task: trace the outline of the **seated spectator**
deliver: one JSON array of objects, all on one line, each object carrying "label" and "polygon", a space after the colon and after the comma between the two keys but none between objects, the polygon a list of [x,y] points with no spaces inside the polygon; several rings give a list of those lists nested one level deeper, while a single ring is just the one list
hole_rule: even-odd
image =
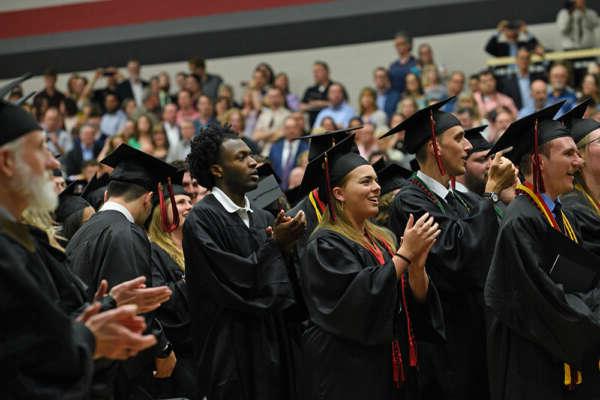
[{"label": "seated spectator", "polygon": [[328,90],[333,82],[330,79],[330,73],[328,64],[322,61],[316,61],[313,65],[313,73],[314,85],[307,88],[304,93],[300,106],[300,110],[309,114],[309,124],[311,127],[315,125],[315,121],[320,111],[329,105],[328,96]]},{"label": "seated spectator", "polygon": [[290,115],[290,111],[285,108],[285,102],[283,94],[279,88],[274,87],[269,89],[266,100],[267,106],[263,108],[258,118],[252,139],[263,146],[263,154],[268,154],[268,147],[277,140],[283,136],[283,124],[286,118]]},{"label": "seated spectator", "polygon": [[[334,131],[340,129],[341,129],[336,123],[332,117],[326,117],[322,119],[320,127],[314,128],[315,132],[316,130],[325,131]],[[361,122],[360,118],[357,117],[357,120]]]},{"label": "seated spectator", "polygon": [[111,92],[105,94],[105,101],[104,106],[105,112],[102,116],[100,124],[100,130],[101,134],[110,137],[121,131],[124,125],[127,120],[127,116],[124,111],[121,110],[118,95],[115,93],[109,93]]},{"label": "seated spectator", "polygon": [[87,182],[91,182],[90,181],[98,172],[100,168],[100,163],[95,159],[91,159],[93,160],[86,161],[82,163],[81,179]]},{"label": "seated spectator", "polygon": [[194,104],[192,100],[192,95],[190,91],[186,89],[182,89],[184,90],[179,91],[177,98],[177,102],[179,110],[177,112],[176,121],[179,126],[184,120],[193,121],[198,119],[199,115],[198,111],[194,108]]},{"label": "seated spectator", "polygon": [[252,99],[255,103],[255,108],[260,109],[262,105],[265,96],[266,96],[269,86],[267,78],[267,74],[264,70],[260,69],[254,69],[251,80],[247,84],[248,90],[252,92]]},{"label": "seated spectator", "polygon": [[397,111],[396,112],[400,114],[405,118],[408,118],[414,114],[419,108],[417,102],[411,97],[407,97],[403,99],[402,99],[398,105]]},{"label": "seated spectator", "polygon": [[457,110],[455,114],[464,130],[470,129],[476,126],[474,123],[475,117],[475,108],[464,107]]},{"label": "seated spectator", "polygon": [[187,156],[191,150],[191,143],[196,133],[195,127],[193,122],[188,120],[184,120],[180,125],[181,133],[181,138],[177,144],[177,145],[173,147],[169,153],[167,161],[172,162],[176,160],[185,160]]},{"label": "seated spectator", "polygon": [[186,81],[188,75],[185,71],[181,71],[177,73],[175,78],[175,82],[177,86],[177,90],[176,91],[177,93],[185,89]]},{"label": "seated spectator", "polygon": [[548,98],[548,90],[546,82],[540,79],[533,81],[530,86],[530,95],[532,99],[532,103],[530,106],[522,108],[519,112],[518,117],[521,118],[528,115],[540,110],[550,105]]},{"label": "seated spectator", "polygon": [[419,74],[422,75],[424,70],[426,66],[432,66],[436,69],[441,81],[445,78],[446,73],[444,68],[436,64],[434,60],[433,50],[430,44],[426,43],[422,43],[418,48],[417,67]]},{"label": "seated spectator", "polygon": [[374,72],[374,84],[377,95],[377,108],[384,111],[386,113],[388,120],[391,118],[395,111],[400,100],[400,93],[392,89],[390,83],[387,69],[383,67],[377,67]]},{"label": "seated spectator", "polygon": [[214,107],[211,98],[205,95],[200,95],[197,102],[198,118],[193,121],[196,129],[197,134],[204,128],[211,124],[217,123],[214,113]]},{"label": "seated spectator", "polygon": [[274,86],[275,73],[272,67],[269,63],[264,62],[260,62],[255,68],[255,71],[261,71],[264,75],[266,83],[266,86],[269,87]]},{"label": "seated spectator", "polygon": [[148,86],[148,82],[141,79],[141,66],[139,61],[135,59],[130,59],[127,64],[128,78],[117,85],[116,91],[121,101],[128,99],[134,99],[137,106],[141,107],[143,104],[144,89]]},{"label": "seated spectator", "polygon": [[166,161],[168,157],[169,153],[169,142],[165,131],[162,125],[159,124],[154,126],[152,137],[152,142],[153,150],[152,155],[157,158],[161,160]]},{"label": "seated spectator", "polygon": [[[403,130],[390,137],[394,137],[394,141],[393,147],[388,149],[385,151],[387,159],[391,161],[395,162],[401,165],[405,168],[410,170],[412,169],[410,163],[414,158],[414,155],[404,153],[404,147],[405,131]],[[395,113],[392,118],[390,122],[390,126],[393,127],[398,125],[406,119],[403,115],[399,113]]]},{"label": "seated spectator", "polygon": [[298,125],[301,127],[302,131],[302,136],[310,134],[307,128],[305,113],[298,111],[291,113],[291,116],[295,118]]},{"label": "seated spectator", "polygon": [[159,95],[160,107],[163,108],[168,104],[177,102],[175,97],[170,95],[170,89],[171,87],[169,74],[165,71],[161,71],[158,75]]},{"label": "seated spectator", "polygon": [[443,105],[440,109],[445,112],[455,112],[456,106],[458,100],[458,96],[463,92],[465,83],[465,76],[463,72],[459,71],[453,71],[450,75],[447,85],[447,96],[451,97],[456,95],[456,98],[450,101]]},{"label": "seated spectator", "polygon": [[60,103],[59,110],[62,116],[64,128],[67,132],[71,132],[73,128],[79,124],[80,115],[77,106],[73,102],[65,100]]},{"label": "seated spectator", "polygon": [[154,129],[154,125],[151,118],[147,115],[143,113],[135,122],[135,129],[133,137],[129,138],[128,144],[135,148],[136,148],[149,154],[152,154],[154,149],[152,143],[152,136]]},{"label": "seated spectator", "polygon": [[359,151],[360,155],[364,158],[368,160],[372,153],[380,151],[379,150],[377,138],[375,134],[375,125],[369,122],[366,122],[361,129],[357,130],[355,137],[355,141]]},{"label": "seated spectator", "polygon": [[467,108],[473,110],[473,126],[478,126],[487,124],[489,122],[479,113],[479,109],[477,103],[473,94],[469,93],[462,93],[458,98],[456,107],[459,109]]},{"label": "seated spectator", "polygon": [[496,142],[501,136],[512,122],[514,122],[516,118],[515,117],[510,110],[504,107],[499,107],[498,109],[493,111],[489,113],[489,124],[486,135],[484,131],[484,135],[489,142]]},{"label": "seated spectator", "polygon": [[498,23],[497,31],[488,41],[485,47],[485,51],[492,56],[497,57],[516,56],[519,47],[525,47],[531,51],[537,50],[536,53],[540,51],[540,47],[538,40],[528,32],[524,21],[507,20],[503,20]]},{"label": "seated spectator", "polygon": [[360,116],[363,122],[369,122],[377,126],[383,127],[387,127],[387,117],[385,113],[381,110],[377,108],[376,97],[376,92],[374,88],[366,87],[361,90],[359,97],[359,108]]},{"label": "seated spectator", "polygon": [[[97,156],[97,160],[102,160],[119,146],[123,143],[127,142],[122,133],[119,133],[107,139],[104,143],[103,147],[101,151]],[[133,121],[128,121],[133,128]]]},{"label": "seated spectator", "polygon": [[133,115],[133,119],[137,119],[142,115],[146,115],[151,118],[153,124],[157,124],[160,120],[161,111],[159,98],[158,94],[151,92],[149,89],[144,91],[142,103],[142,107],[138,106],[134,114]]},{"label": "seated spectator", "polygon": [[480,92],[474,93],[474,97],[477,103],[480,115],[485,116],[490,112],[502,106],[507,107],[516,117],[517,113],[517,109],[512,99],[506,95],[497,91],[497,82],[492,70],[484,70],[479,75],[480,85]]},{"label": "seated spectator", "polygon": [[125,99],[122,103],[122,108],[126,114],[128,119],[137,119],[135,118],[134,118],[138,112],[137,104],[136,103],[134,99],[128,98],[129,99]]},{"label": "seated spectator", "polygon": [[203,94],[202,90],[201,79],[198,75],[192,73],[187,76],[186,80],[185,89],[189,91],[191,95],[193,104],[197,102],[201,94]]},{"label": "seated spectator", "polygon": [[276,174],[281,180],[280,186],[282,190],[287,190],[289,177],[292,170],[299,165],[299,159],[302,154],[308,151],[308,141],[304,140],[294,140],[303,135],[303,127],[299,125],[294,117],[290,115],[284,119],[283,130],[283,137],[272,144],[269,155],[272,167]]},{"label": "seated spectator", "polygon": [[473,75],[469,76],[468,89],[470,93],[475,93],[480,91],[479,84],[479,74],[471,74]]},{"label": "seated spectator", "polygon": [[64,155],[60,160],[66,173],[67,177],[73,177],[81,174],[84,162],[95,160],[102,149],[102,145],[97,141],[95,140],[96,134],[96,127],[86,122],[79,130],[78,139],[74,141],[74,144],[71,150]]},{"label": "seated spectator", "polygon": [[556,64],[551,67],[549,74],[550,88],[548,99],[549,104],[552,104],[562,100],[566,100],[564,104],[556,115],[559,117],[575,106],[577,99],[575,92],[568,87],[569,77],[569,72],[567,68],[564,64]]},{"label": "seated spectator", "polygon": [[595,104],[600,104],[600,81],[597,75],[591,74],[586,74],[582,81],[580,94],[578,96],[578,100],[580,101],[588,97],[592,98]]},{"label": "seated spectator", "polygon": [[536,73],[530,74],[529,70],[531,61],[531,52],[525,47],[520,47],[517,53],[516,60],[517,71],[504,77],[500,83],[500,91],[501,91],[513,99],[516,107],[520,110],[524,108],[531,109],[533,106],[533,99],[531,96],[530,89],[531,84],[534,80],[546,78],[543,74]]},{"label": "seated spectator", "polygon": [[232,102],[231,102],[230,98],[226,97],[221,97],[219,96],[214,106],[215,114],[215,118],[217,122],[221,125],[225,123],[225,118],[226,114],[233,106]]},{"label": "seated spectator", "polygon": [[402,99],[411,98],[415,101],[417,105],[417,110],[425,107],[427,103],[424,90],[423,88],[422,81],[415,73],[410,72],[406,74],[405,83],[405,90],[402,95]]},{"label": "seated spectator", "polygon": [[85,89],[88,84],[87,78],[76,73],[74,73],[67,79],[67,91],[66,96],[68,101],[75,103],[78,108],[81,108],[90,101],[88,93]]},{"label": "seated spectator", "polygon": [[563,50],[592,48],[596,46],[596,35],[595,31],[599,24],[599,19],[597,14],[594,10],[587,8],[585,0],[570,0],[565,2],[565,5],[557,14],[556,20],[561,38],[561,46]]},{"label": "seated spectator", "polygon": [[241,111],[244,118],[244,137],[251,138],[254,132],[256,125],[260,108],[255,108],[255,103],[253,100],[253,92],[249,90],[246,90],[242,98],[242,104]]},{"label": "seated spectator", "polygon": [[200,78],[201,89],[203,94],[207,95],[212,101],[216,100],[218,94],[218,90],[223,81],[219,75],[212,74],[207,72],[206,65],[206,60],[202,58],[198,57],[194,57],[188,61],[188,66],[191,73],[194,74]]},{"label": "seated spectator", "polygon": [[319,126],[323,118],[330,116],[335,122],[337,126],[346,127],[351,118],[356,115],[355,111],[347,102],[345,95],[345,89],[340,83],[334,83],[329,87],[328,94],[329,106],[321,110],[317,116],[314,126]]},{"label": "seated spectator", "polygon": [[33,101],[34,106],[39,107],[43,101],[46,105],[46,107],[51,107],[58,108],[60,104],[66,97],[63,93],[56,88],[57,78],[57,74],[55,70],[50,68],[45,71],[43,75],[44,85],[44,89],[36,94]]},{"label": "seated spectator", "polygon": [[279,72],[275,77],[274,86],[279,88],[282,92],[285,98],[286,109],[287,108],[292,111],[298,111],[300,108],[300,101],[298,97],[294,94],[290,92],[289,83],[289,78],[287,74],[283,72]]},{"label": "seated spectator", "polygon": [[405,91],[405,78],[408,73],[416,71],[417,64],[416,59],[411,55],[412,47],[412,38],[406,33],[400,32],[395,35],[394,44],[398,55],[398,59],[392,63],[389,68],[389,78],[391,83],[391,87],[397,92],[402,93]]},{"label": "seated spectator", "polygon": [[437,68],[435,65],[428,65],[423,68],[422,74],[422,81],[425,97],[429,100],[434,99],[438,101],[445,99],[447,96],[447,91],[445,86],[442,82]]},{"label": "seated spectator", "polygon": [[231,102],[232,106],[232,108],[241,108],[241,105],[235,100],[234,91],[232,86],[228,84],[223,83],[219,86],[218,93],[218,98],[221,97],[226,98]]},{"label": "seated spectator", "polygon": [[245,128],[245,119],[240,109],[236,108],[232,108],[225,113],[224,124],[229,125],[231,130],[239,136],[248,146],[251,150],[253,154],[259,154],[260,150],[257,144],[253,140],[248,137],[244,136]]},{"label": "seated spectator", "polygon": [[179,126],[177,123],[177,108],[175,104],[169,103],[164,106],[162,116],[162,124],[168,139],[170,148],[174,147],[178,142],[180,138],[180,133]]},{"label": "seated spectator", "polygon": [[71,150],[73,142],[71,134],[62,129],[62,122],[61,115],[58,109],[54,107],[50,107],[45,112],[42,125],[46,136],[47,145],[50,152],[55,155],[61,155]]}]

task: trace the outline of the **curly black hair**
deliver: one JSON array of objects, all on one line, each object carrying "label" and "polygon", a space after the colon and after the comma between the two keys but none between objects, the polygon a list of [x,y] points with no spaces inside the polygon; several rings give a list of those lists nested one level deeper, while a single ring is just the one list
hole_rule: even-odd
[{"label": "curly black hair", "polygon": [[225,140],[234,139],[239,139],[238,135],[234,133],[229,125],[222,126],[212,123],[201,130],[200,134],[193,138],[191,145],[191,150],[186,159],[190,173],[198,182],[202,186],[211,189],[215,186],[215,179],[210,170],[210,166],[218,163],[220,158],[220,149],[221,145]]}]

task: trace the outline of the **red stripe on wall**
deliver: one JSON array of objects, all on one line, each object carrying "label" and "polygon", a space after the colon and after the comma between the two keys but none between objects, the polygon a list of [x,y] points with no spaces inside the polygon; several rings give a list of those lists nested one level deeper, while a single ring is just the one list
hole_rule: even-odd
[{"label": "red stripe on wall", "polygon": [[0,39],[80,30],[160,21],[245,11],[257,11],[263,9],[328,2],[334,0],[107,0],[105,1],[65,5],[0,13]]}]

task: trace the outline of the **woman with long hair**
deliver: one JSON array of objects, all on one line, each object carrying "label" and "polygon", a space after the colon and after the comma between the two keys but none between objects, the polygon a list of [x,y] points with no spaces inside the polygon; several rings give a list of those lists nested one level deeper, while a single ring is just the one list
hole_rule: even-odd
[{"label": "woman with long hair", "polygon": [[128,144],[149,154],[153,154],[154,147],[152,143],[153,125],[152,119],[146,114],[141,114],[135,122],[135,128],[133,137],[129,139]]},{"label": "woman with long hair", "polygon": [[285,72],[281,72],[276,75],[274,82],[274,86],[281,90],[285,98],[286,108],[292,111],[300,111],[300,99],[295,94],[290,92],[289,83],[289,77]]},{"label": "woman with long hair", "polygon": [[579,98],[584,99],[590,97],[593,99],[596,109],[598,110],[600,106],[600,81],[598,75],[590,74],[586,74],[582,81],[581,88],[581,92]]},{"label": "woman with long hair", "polygon": [[364,87],[359,94],[359,108],[360,116],[364,124],[365,123],[371,123],[380,128],[388,126],[387,119],[387,115],[383,111],[378,109],[377,104],[377,92],[372,87]]},{"label": "woman with long hair", "polygon": [[164,128],[162,124],[157,124],[153,129],[152,139],[153,151],[152,155],[157,158],[161,160],[166,160],[169,153],[169,149],[170,145]]},{"label": "woman with long hair", "polygon": [[406,75],[405,80],[405,90],[402,95],[402,99],[409,98],[413,99],[417,106],[417,110],[423,108],[427,105],[427,101],[421,80],[415,73],[411,72]]},{"label": "woman with long hair", "polygon": [[[153,286],[167,285],[171,290],[172,294],[169,300],[156,310],[156,318],[160,320],[163,328],[172,345],[177,358],[177,363],[171,377],[157,382],[154,395],[164,397],[184,397],[192,399],[198,399],[195,387],[194,369],[192,358],[192,340],[190,330],[190,319],[187,298],[188,294],[185,279],[185,266],[182,246],[183,232],[183,225],[188,214],[192,208],[191,195],[185,192],[179,181],[173,187],[174,195],[179,221],[178,225],[171,233],[163,224],[161,217],[161,206],[156,206],[152,213],[148,233],[151,242],[152,272],[152,280]],[[170,199],[167,193],[164,198],[167,212],[167,226],[173,223],[174,217]]]},{"label": "woman with long hair", "polygon": [[326,188],[328,209],[307,243],[300,270],[302,286],[311,324],[304,334],[304,351],[309,399],[396,399],[415,387],[417,360],[416,337],[422,333],[422,323],[428,307],[435,326],[439,326],[441,312],[435,290],[425,271],[425,260],[440,231],[437,224],[426,214],[417,221],[410,219],[398,248],[393,233],[369,221],[378,214],[380,189],[375,171],[367,161],[354,152],[346,152],[348,140],[344,140],[309,164],[306,174],[309,183]]}]

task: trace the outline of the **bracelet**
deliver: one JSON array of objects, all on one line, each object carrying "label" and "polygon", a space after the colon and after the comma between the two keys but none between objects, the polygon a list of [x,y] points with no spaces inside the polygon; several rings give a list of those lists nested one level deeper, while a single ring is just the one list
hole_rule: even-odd
[{"label": "bracelet", "polygon": [[411,264],[411,260],[407,257],[402,255],[403,254],[397,253],[395,253],[395,256],[397,256],[402,259],[408,264]]}]

